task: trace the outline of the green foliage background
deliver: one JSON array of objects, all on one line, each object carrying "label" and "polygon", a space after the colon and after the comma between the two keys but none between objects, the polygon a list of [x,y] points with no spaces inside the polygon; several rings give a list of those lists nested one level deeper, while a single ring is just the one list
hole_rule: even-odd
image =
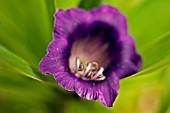
[{"label": "green foliage background", "polygon": [[[91,113],[89,112],[98,113],[170,113],[170,12],[170,0],[0,0],[0,113]],[[80,7],[88,10],[94,7],[96,7],[104,3],[106,3],[118,8],[123,13],[127,16],[129,27],[129,32],[135,37],[138,52],[143,56],[143,67],[141,71],[133,76],[121,80],[119,95],[114,104],[114,107],[109,109],[105,107],[98,101],[87,101],[89,100],[79,98],[74,92],[69,92],[63,89],[57,84],[52,76],[46,76],[41,74],[38,66],[39,62],[46,53],[47,46],[52,39],[52,35],[54,18],[53,16],[57,8],[67,9],[74,7]]]}]

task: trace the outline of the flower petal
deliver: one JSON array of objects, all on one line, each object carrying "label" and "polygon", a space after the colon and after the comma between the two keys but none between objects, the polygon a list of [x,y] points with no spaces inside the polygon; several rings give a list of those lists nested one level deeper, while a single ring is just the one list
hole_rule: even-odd
[{"label": "flower petal", "polygon": [[61,10],[61,9],[56,12],[55,17],[56,17],[54,27],[54,36],[55,34],[54,39],[55,39],[57,35],[61,37],[68,38],[69,33],[71,33],[77,26],[78,25],[85,22],[89,21],[91,18],[91,17],[90,13],[89,13],[84,10],[76,8],[72,8],[66,11]]},{"label": "flower petal", "polygon": [[48,55],[45,56],[43,60],[42,60],[40,64],[40,68],[41,72],[43,72],[45,74],[53,74],[55,79],[56,79],[57,83],[64,88],[70,91],[73,91],[74,89],[75,80],[77,79],[70,71],[67,65],[68,65],[68,61],[64,59],[60,59],[59,61],[55,60],[55,58],[51,57],[49,53]]},{"label": "flower petal", "polygon": [[65,39],[61,39],[57,38],[59,39],[53,40],[53,42],[49,45],[48,50],[48,54],[44,57],[40,63],[40,69],[42,73],[47,74],[53,74],[56,80],[60,86],[61,86],[66,89],[71,91],[74,90],[74,84],[76,79],[77,79],[70,71],[68,63],[69,53],[69,46],[66,40]]},{"label": "flower petal", "polygon": [[112,69],[111,70],[112,72],[110,73],[112,77],[113,76],[117,75],[119,79],[121,79],[131,75],[137,72],[138,72],[142,65],[142,61],[141,56],[137,54],[135,47],[135,44],[133,38],[131,36],[127,36],[127,38],[126,36],[122,42],[123,42],[123,47],[121,53],[121,59],[117,65],[115,67],[115,64],[112,65],[114,65]]},{"label": "flower petal", "polygon": [[69,69],[68,71],[64,70],[66,71],[57,71],[59,72],[54,74],[55,79],[59,85],[67,90],[72,91],[74,90],[74,87],[77,80],[77,78],[71,73],[70,73]]},{"label": "flower petal", "polygon": [[40,63],[40,68],[41,72],[45,73],[43,74],[49,74],[47,73],[53,74],[58,71],[58,67],[57,69],[56,66],[61,67],[60,64],[64,65],[65,64],[67,63],[67,58],[69,57],[68,46],[67,41],[64,39],[58,39],[50,43],[50,44],[48,48],[48,52],[46,56],[44,57]]},{"label": "flower petal", "polygon": [[99,93],[97,88],[96,85],[93,84],[93,83],[81,80],[80,80],[76,82],[75,85],[75,90],[78,95],[83,98],[85,98],[89,100],[97,100],[99,96]]},{"label": "flower petal", "polygon": [[106,5],[102,5],[101,7],[93,9],[92,10],[91,12],[93,16],[93,20],[96,21],[100,21],[108,23],[108,24],[113,26],[118,31],[120,36],[123,37],[121,36],[127,35],[127,26],[126,17],[120,13],[117,9],[112,7],[113,6],[108,5],[104,4]]},{"label": "flower petal", "polygon": [[105,82],[99,87],[100,89],[99,99],[105,106],[110,107],[112,107],[112,105],[116,98],[118,94],[118,91],[116,87],[118,86],[112,86],[112,88],[109,82]]},{"label": "flower petal", "polygon": [[83,98],[85,98],[89,100],[100,100],[104,105],[108,107],[112,107],[112,105],[116,98],[118,94],[118,87],[119,89],[118,79],[115,79],[114,84],[113,81],[110,85],[109,80],[104,81],[99,83],[95,83],[83,81],[77,81],[75,85],[75,90],[78,95]]}]

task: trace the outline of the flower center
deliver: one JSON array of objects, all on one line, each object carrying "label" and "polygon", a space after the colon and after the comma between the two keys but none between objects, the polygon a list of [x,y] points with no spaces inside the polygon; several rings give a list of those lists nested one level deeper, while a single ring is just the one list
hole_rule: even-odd
[{"label": "flower center", "polygon": [[81,80],[91,81],[89,80],[99,81],[104,80],[106,78],[103,74],[104,69],[103,67],[99,67],[98,63],[96,62],[90,62],[85,65],[82,63],[79,57],[76,57],[75,62],[75,68],[73,72],[74,73],[76,77],[83,79]]}]

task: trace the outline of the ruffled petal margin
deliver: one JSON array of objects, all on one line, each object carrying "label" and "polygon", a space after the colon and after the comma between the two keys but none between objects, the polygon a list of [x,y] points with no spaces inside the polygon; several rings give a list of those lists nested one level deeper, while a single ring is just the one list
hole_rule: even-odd
[{"label": "ruffled petal margin", "polygon": [[112,78],[114,79],[110,81],[108,80],[105,81],[100,83],[92,83],[81,81],[77,81],[75,84],[75,90],[76,92],[80,97],[85,98],[89,100],[100,100],[104,105],[108,107],[112,107],[113,104],[118,94],[119,84],[119,80],[116,78]]}]

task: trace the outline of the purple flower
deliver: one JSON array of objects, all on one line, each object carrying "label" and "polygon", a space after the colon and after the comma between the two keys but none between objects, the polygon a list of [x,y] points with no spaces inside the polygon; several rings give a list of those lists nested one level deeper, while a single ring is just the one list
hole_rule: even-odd
[{"label": "purple flower", "polygon": [[119,84],[119,80],[123,78],[131,75],[137,72],[140,68],[142,63],[141,58],[136,52],[133,38],[128,34],[127,24],[125,16],[120,13],[117,9],[112,7],[108,5],[102,5],[101,7],[92,9],[91,11],[87,11],[77,8],[72,8],[66,11],[58,10],[55,15],[56,18],[54,27],[53,40],[48,47],[48,51],[47,55],[43,58],[40,64],[40,69],[42,73],[47,74],[52,74],[59,85],[66,89],[70,91],[75,91],[80,97],[85,98],[89,100],[100,100],[104,105],[111,108],[114,101],[118,94]]}]

